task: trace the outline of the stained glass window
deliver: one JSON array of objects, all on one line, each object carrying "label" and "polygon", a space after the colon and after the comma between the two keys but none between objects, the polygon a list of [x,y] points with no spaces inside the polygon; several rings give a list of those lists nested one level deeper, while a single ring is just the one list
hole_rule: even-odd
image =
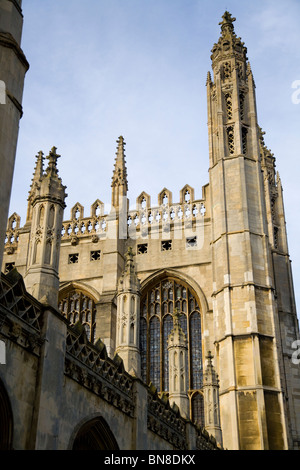
[{"label": "stained glass window", "polygon": [[201,319],[199,306],[199,302],[195,293],[188,285],[181,281],[171,278],[167,278],[154,284],[142,295],[141,304],[140,342],[141,352],[141,371],[143,380],[147,383],[152,382],[156,387],[158,391],[168,392],[169,386],[169,362],[167,346],[168,346],[167,340],[173,326],[173,313],[176,309],[179,314],[180,322],[182,328],[187,338],[188,352],[186,356],[186,362],[188,393],[191,397],[195,390],[201,390],[202,384],[202,348]]},{"label": "stained glass window", "polygon": [[204,402],[203,395],[200,393],[195,393],[192,397],[191,404],[192,402],[192,418],[193,422],[194,422],[200,426],[203,427],[205,423],[204,418]]},{"label": "stained glass window", "polygon": [[167,345],[168,338],[172,330],[173,326],[173,319],[171,315],[167,315],[164,317],[163,324],[163,362],[164,366],[163,377],[163,389],[164,391],[168,391],[169,383],[169,356],[168,352]]},{"label": "stained glass window", "polygon": [[63,316],[69,320],[71,325],[76,323],[76,322],[80,321],[83,325],[87,334],[87,338],[92,342],[94,341],[95,327],[95,314],[96,312],[95,303],[93,299],[76,289],[72,289],[66,294],[60,296],[59,303],[59,310]]},{"label": "stained glass window", "polygon": [[145,383],[147,378],[146,375],[147,355],[147,322],[145,318],[141,318],[140,321],[140,347],[141,363],[142,379]]},{"label": "stained glass window", "polygon": [[191,373],[192,381],[192,389],[197,389],[201,388],[202,384],[202,357],[201,334],[201,323],[200,314],[194,311],[190,317],[190,329],[192,333],[191,338],[191,343],[190,347],[191,353],[191,363],[192,375]]},{"label": "stained glass window", "polygon": [[160,322],[158,317],[154,316],[150,321],[150,346],[149,350],[150,360],[150,380],[154,386],[158,389],[160,389],[160,379],[161,375],[160,366]]}]

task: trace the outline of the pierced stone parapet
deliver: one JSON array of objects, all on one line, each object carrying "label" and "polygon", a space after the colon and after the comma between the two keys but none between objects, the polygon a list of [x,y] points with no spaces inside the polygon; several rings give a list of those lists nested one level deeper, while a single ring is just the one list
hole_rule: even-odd
[{"label": "pierced stone parapet", "polygon": [[14,270],[7,274],[8,275],[1,274],[0,295],[0,307],[10,313],[19,318],[25,323],[37,332],[40,332],[40,318],[42,311],[37,301],[27,293],[22,276],[14,269]]},{"label": "pierced stone parapet", "polygon": [[91,238],[94,243],[98,241],[95,236],[101,237],[101,235],[106,233],[107,227],[106,216],[95,216],[94,217],[84,218],[79,218],[74,220],[64,221],[62,228],[62,240],[70,240],[74,244],[75,239],[77,244],[81,238],[93,237]]},{"label": "pierced stone parapet", "polygon": [[0,330],[2,335],[27,350],[35,354],[39,355],[40,348],[42,344],[41,331],[41,322],[42,310],[38,302],[29,295],[26,291],[22,276],[14,269],[6,275],[1,272],[0,287]]},{"label": "pierced stone parapet", "polygon": [[215,438],[211,435],[203,428],[198,428],[197,432],[196,445],[196,449],[199,450],[221,450],[221,448],[217,443]]},{"label": "pierced stone parapet", "polygon": [[104,343],[99,339],[94,345],[88,341],[84,328],[81,324],[76,325],[68,328],[66,346],[65,374],[125,413],[132,417],[134,412],[133,381],[132,377],[125,371],[123,361],[116,355],[113,360],[109,358]]},{"label": "pierced stone parapet", "polygon": [[4,249],[7,254],[13,254],[17,248],[18,246],[19,237],[20,225],[20,217],[18,214],[14,213],[8,219],[6,235],[5,241],[5,245]]},{"label": "pierced stone parapet", "polygon": [[127,222],[129,236],[132,231],[138,231],[145,232],[149,229],[167,226],[174,224],[183,225],[189,222],[195,222],[199,219],[203,220],[206,213],[205,201],[191,201],[183,203],[173,204],[169,206],[164,204],[159,206],[132,211],[129,212]]},{"label": "pierced stone parapet", "polygon": [[173,445],[177,449],[183,450],[187,449],[186,432],[186,421],[180,416],[179,408],[175,405],[171,406],[168,398],[164,395],[160,398],[155,387],[150,385],[148,393],[148,412],[147,425],[149,429]]}]

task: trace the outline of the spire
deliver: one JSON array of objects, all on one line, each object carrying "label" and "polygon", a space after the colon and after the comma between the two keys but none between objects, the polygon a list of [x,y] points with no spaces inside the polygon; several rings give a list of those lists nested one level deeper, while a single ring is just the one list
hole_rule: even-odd
[{"label": "spire", "polygon": [[125,158],[125,146],[126,144],[123,137],[121,135],[117,141],[118,145],[116,154],[114,170],[112,180],[112,186],[117,185],[121,185],[125,186],[127,192],[128,188],[127,175],[127,172]]},{"label": "spire", "polygon": [[28,203],[26,219],[26,224],[30,223],[32,215],[32,203],[31,205],[33,195],[37,186],[39,186],[40,182],[43,177],[44,167],[43,169],[44,163],[44,155],[42,151],[39,151],[37,155],[36,156],[36,164],[33,175],[32,182],[30,187],[28,199]]},{"label": "spire", "polygon": [[31,187],[33,186],[34,182],[38,181],[42,178],[43,174],[44,156],[44,155],[42,151],[39,151],[36,157],[36,164],[33,175],[32,183]]},{"label": "spire", "polygon": [[117,142],[118,145],[116,154],[114,170],[112,180],[112,204],[114,207],[118,207],[122,206],[122,198],[127,196],[128,186],[127,176],[127,172],[125,158],[125,144],[123,136],[120,136]]},{"label": "spire", "polygon": [[139,292],[140,288],[140,282],[137,275],[134,262],[134,254],[132,248],[130,246],[125,254],[125,268],[119,282],[119,292],[125,292],[130,291],[135,292]]}]

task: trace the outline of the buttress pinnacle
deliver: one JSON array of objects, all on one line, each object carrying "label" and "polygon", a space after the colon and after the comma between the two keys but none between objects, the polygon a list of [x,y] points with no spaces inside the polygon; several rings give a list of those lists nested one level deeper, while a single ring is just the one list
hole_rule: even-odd
[{"label": "buttress pinnacle", "polygon": [[126,167],[125,154],[125,146],[126,144],[123,137],[124,136],[120,136],[117,141],[118,146],[117,147],[114,170],[112,180],[112,186],[124,186],[128,191],[127,171]]}]

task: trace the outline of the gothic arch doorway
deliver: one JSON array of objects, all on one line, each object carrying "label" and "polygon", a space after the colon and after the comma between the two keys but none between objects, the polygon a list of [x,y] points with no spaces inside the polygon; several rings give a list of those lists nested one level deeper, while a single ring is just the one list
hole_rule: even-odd
[{"label": "gothic arch doorway", "polygon": [[140,337],[141,373],[143,381],[149,385],[150,381],[156,388],[158,392],[168,394],[169,386],[169,372],[168,339],[173,327],[173,315],[176,311],[179,316],[180,324],[186,336],[188,351],[186,363],[186,373],[188,388],[187,392],[190,400],[190,416],[200,425],[204,425],[204,414],[200,408],[200,400],[202,396],[203,379],[202,324],[200,301],[198,295],[189,283],[178,277],[169,273],[162,273],[143,286],[141,298],[140,321]]},{"label": "gothic arch doorway", "polygon": [[0,450],[12,450],[13,423],[13,417],[10,402],[7,393],[3,384],[0,379],[0,424],[1,422],[0,429]]},{"label": "gothic arch doorway", "polygon": [[72,449],[77,451],[82,450],[119,450],[117,442],[113,434],[103,417],[99,417],[91,420],[84,424],[78,431],[74,441]]}]

